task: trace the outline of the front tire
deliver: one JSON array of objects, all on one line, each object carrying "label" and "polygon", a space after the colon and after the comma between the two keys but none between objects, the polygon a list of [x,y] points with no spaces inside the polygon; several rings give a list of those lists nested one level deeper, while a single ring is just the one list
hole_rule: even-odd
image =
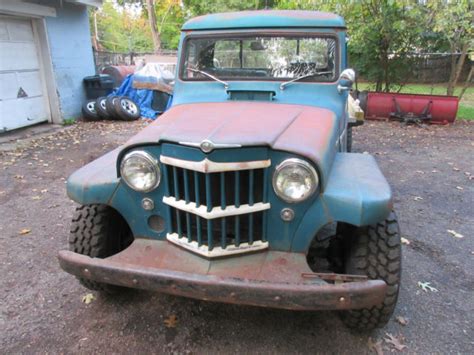
[{"label": "front tire", "polygon": [[385,281],[387,285],[387,292],[384,301],[379,305],[368,308],[345,311],[341,312],[341,317],[344,323],[350,328],[356,329],[360,331],[368,331],[378,327],[384,326],[390,319],[395,309],[398,297],[401,275],[401,240],[399,227],[396,215],[393,211],[386,220],[370,226],[356,230],[356,237],[352,241],[350,235],[345,236],[349,245],[345,263],[345,272],[348,274],[365,275],[374,280],[381,279]]},{"label": "front tire", "polygon": [[[112,208],[106,205],[98,204],[78,206],[73,216],[69,240],[69,249],[74,252],[96,258],[105,258],[115,254],[123,250],[130,245],[133,240],[133,236],[127,224],[120,214]],[[78,278],[80,283],[88,289],[108,293],[117,293],[125,288],[102,283],[82,278]]]}]

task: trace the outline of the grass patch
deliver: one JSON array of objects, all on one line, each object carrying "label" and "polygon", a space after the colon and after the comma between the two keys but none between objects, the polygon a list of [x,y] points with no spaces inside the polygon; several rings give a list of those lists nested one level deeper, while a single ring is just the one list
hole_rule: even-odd
[{"label": "grass patch", "polygon": [[62,122],[63,126],[75,125],[74,124],[76,123],[76,119],[74,118],[65,118],[67,119],[63,119],[63,124]]},{"label": "grass patch", "polygon": [[[438,84],[434,85],[424,84],[406,84],[399,93],[418,94],[446,95],[446,85]],[[462,99],[459,104],[457,115],[457,119],[474,120],[474,87],[469,87],[466,91]],[[371,83],[358,83],[359,90],[374,90],[375,85]],[[459,95],[459,94],[463,86],[457,86],[455,90],[454,95]]]},{"label": "grass patch", "polygon": [[470,120],[474,120],[474,105],[469,105],[471,106],[460,104],[458,109],[457,118],[460,119]]}]

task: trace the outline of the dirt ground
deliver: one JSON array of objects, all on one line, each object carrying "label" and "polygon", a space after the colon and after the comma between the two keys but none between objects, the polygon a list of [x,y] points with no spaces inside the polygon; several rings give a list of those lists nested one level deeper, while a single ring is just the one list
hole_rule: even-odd
[{"label": "dirt ground", "polygon": [[[56,257],[57,251],[67,247],[68,229],[75,204],[66,197],[65,180],[73,171],[121,143],[139,129],[144,123],[99,123],[81,123],[27,143],[28,147],[0,153],[0,352],[9,354],[30,353],[321,353],[343,354],[368,353],[375,351],[368,343],[378,343],[385,353],[395,351],[393,345],[383,340],[388,334],[398,337],[406,346],[404,353],[474,353],[474,123],[461,122],[452,126],[404,127],[397,123],[372,122],[354,130],[354,151],[374,154],[394,191],[396,210],[399,216],[403,237],[410,242],[403,245],[403,277],[396,315],[408,320],[408,325],[401,325],[395,318],[384,328],[369,335],[354,334],[347,330],[334,312],[294,312],[210,303],[134,290],[113,300],[98,296],[89,304],[82,303],[82,297],[89,293],[71,276],[60,270]],[[422,291],[417,282],[429,282],[438,292]],[[176,327],[167,327],[165,320],[176,316]],[[448,230],[458,233],[456,238]]]}]

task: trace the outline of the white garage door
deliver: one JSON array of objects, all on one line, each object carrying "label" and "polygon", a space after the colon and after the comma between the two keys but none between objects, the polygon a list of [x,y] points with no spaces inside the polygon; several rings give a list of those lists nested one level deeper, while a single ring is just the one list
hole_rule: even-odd
[{"label": "white garage door", "polygon": [[31,20],[4,17],[0,17],[0,132],[14,129],[49,120],[49,112],[42,76],[36,36],[34,34]]}]

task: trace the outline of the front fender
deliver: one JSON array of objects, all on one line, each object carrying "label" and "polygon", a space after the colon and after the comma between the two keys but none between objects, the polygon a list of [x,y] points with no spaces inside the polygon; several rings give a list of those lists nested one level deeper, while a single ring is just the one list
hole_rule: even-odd
[{"label": "front fender", "polygon": [[67,193],[70,198],[78,203],[83,205],[90,204],[109,204],[119,184],[119,180],[117,176],[116,166],[117,158],[121,148],[117,148],[86,165],[75,172],[67,179]]},{"label": "front fender", "polygon": [[367,154],[345,153],[337,153],[328,181],[325,191],[307,211],[297,230],[292,243],[292,251],[299,252],[306,252],[314,236],[326,224],[332,222],[343,222],[358,226],[364,226],[374,224],[385,219],[393,209],[391,189],[373,157]]}]

